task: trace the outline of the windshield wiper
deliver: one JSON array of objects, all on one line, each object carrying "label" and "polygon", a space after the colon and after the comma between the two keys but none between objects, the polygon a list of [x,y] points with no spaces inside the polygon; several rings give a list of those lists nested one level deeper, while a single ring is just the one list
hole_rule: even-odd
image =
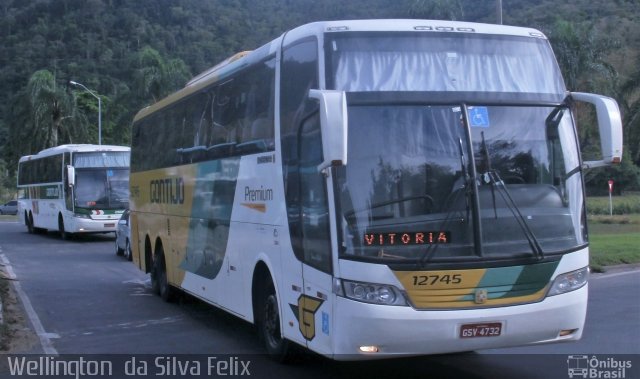
[{"label": "windshield wiper", "polygon": [[[461,194],[464,193],[465,197],[466,218],[462,218],[462,222],[469,219],[471,208],[470,201],[472,186],[473,179],[470,177],[466,162],[463,143],[461,138],[458,138],[462,175],[462,181],[457,188],[453,188],[454,194],[454,198],[448,203],[452,205],[448,211],[439,227],[439,230],[445,230],[446,226],[454,219],[461,220],[453,217],[455,212],[453,205],[457,204]],[[421,267],[425,266],[435,254],[438,248],[439,244],[432,244],[427,246],[426,250],[418,262]],[[449,201],[445,201],[446,204]]]},{"label": "windshield wiper", "polygon": [[497,171],[487,173],[490,179],[492,186],[503,191],[498,191],[502,197],[510,211],[511,211],[523,232],[534,254],[540,259],[544,259],[544,253],[538,241],[512,197],[504,182],[500,177]]},{"label": "windshield wiper", "polygon": [[465,198],[465,202],[467,215],[467,219],[469,218],[470,206],[469,196],[469,192],[470,184],[472,180],[467,169],[466,160],[464,153],[464,148],[463,143],[461,138],[458,138],[459,152],[460,154],[461,168],[464,180],[462,187],[466,189],[465,194],[466,194]]},{"label": "windshield wiper", "polygon": [[[483,180],[488,184],[491,180],[489,173],[493,171],[491,166],[490,157],[486,143],[484,135],[484,131],[481,131],[481,147],[485,161],[487,172],[483,176]],[[498,219],[495,194],[495,185],[491,185],[491,191],[492,201],[495,219]]]},{"label": "windshield wiper", "polygon": [[487,171],[482,175],[484,181],[491,185],[492,200],[495,217],[496,219],[498,218],[496,205],[495,193],[494,189],[498,189],[498,192],[513,215],[524,234],[534,254],[540,259],[544,259],[544,253],[538,241],[512,197],[504,182],[499,175],[498,171],[491,168],[489,152],[484,137],[484,132],[481,132],[481,146],[486,163],[486,167]]}]

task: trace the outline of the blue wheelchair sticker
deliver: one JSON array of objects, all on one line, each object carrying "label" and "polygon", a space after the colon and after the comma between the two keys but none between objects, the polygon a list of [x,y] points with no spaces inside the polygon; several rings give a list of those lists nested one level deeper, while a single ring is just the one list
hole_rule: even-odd
[{"label": "blue wheelchair sticker", "polygon": [[471,107],[468,109],[469,113],[468,115],[471,128],[472,127],[489,127],[490,124],[489,119],[488,111],[487,107]]},{"label": "blue wheelchair sticker", "polygon": [[322,332],[327,335],[329,335],[329,316],[326,312],[322,312]]},{"label": "blue wheelchair sticker", "polygon": [[107,177],[111,177],[115,175],[114,174],[113,170],[107,170]]}]

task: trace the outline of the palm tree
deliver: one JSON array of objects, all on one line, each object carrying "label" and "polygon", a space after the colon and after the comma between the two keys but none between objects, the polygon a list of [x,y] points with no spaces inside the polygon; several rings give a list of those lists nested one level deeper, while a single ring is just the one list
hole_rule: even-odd
[{"label": "palm tree", "polygon": [[593,23],[577,23],[561,19],[556,19],[548,34],[567,86],[570,91],[588,91],[613,93],[618,74],[614,67],[607,60],[608,54],[619,46],[619,42],[613,38],[599,33]]},{"label": "palm tree", "polygon": [[30,78],[27,87],[27,91],[31,113],[31,134],[34,138],[42,141],[42,147],[58,146],[61,134],[65,133],[71,139],[70,127],[71,125],[70,119],[75,111],[74,103],[68,93],[63,89],[56,85],[55,77],[49,70],[41,70],[35,72]]},{"label": "palm tree", "polygon": [[138,63],[140,68],[135,72],[135,84],[138,92],[141,96],[146,98],[150,97],[156,102],[182,86],[187,82],[190,76],[189,71],[185,63],[180,59],[172,59],[167,61],[161,56],[159,52],[150,47],[145,47],[138,53]]}]

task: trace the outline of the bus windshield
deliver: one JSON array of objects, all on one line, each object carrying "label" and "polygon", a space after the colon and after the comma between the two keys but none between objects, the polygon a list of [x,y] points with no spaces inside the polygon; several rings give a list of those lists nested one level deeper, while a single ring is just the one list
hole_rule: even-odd
[{"label": "bus windshield", "polygon": [[[454,105],[368,105],[363,106],[353,105],[349,107],[348,164],[336,170],[342,237],[345,254],[373,258],[398,259],[428,259],[477,258],[479,252],[474,246],[474,235],[481,231],[481,255],[492,259],[522,257],[570,250],[584,243],[581,217],[571,216],[581,214],[583,203],[577,144],[570,113],[565,107],[533,106],[503,106],[469,107],[466,123],[462,113],[465,108]],[[532,240],[540,246],[532,248]]]},{"label": "bus windshield", "polygon": [[76,184],[74,188],[75,200],[75,205],[77,208],[92,209],[123,209],[128,207],[129,188],[129,169],[119,168],[103,169],[105,168],[96,168],[90,169],[85,168],[76,170]]}]

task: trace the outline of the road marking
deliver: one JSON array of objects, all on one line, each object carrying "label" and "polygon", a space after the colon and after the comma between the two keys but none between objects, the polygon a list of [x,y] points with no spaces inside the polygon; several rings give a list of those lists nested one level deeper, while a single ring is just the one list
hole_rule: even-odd
[{"label": "road marking", "polygon": [[126,330],[144,328],[151,326],[170,324],[182,322],[184,318],[181,316],[170,316],[158,319],[142,320],[114,324],[102,325],[81,329],[83,330],[77,330],[67,331],[63,333],[64,337],[76,337],[81,335],[86,336],[101,333],[107,334],[120,330]]},{"label": "road marking", "polygon": [[[26,293],[22,290],[20,282],[14,279],[11,283],[16,293],[20,299],[31,323],[40,341],[44,354],[53,355],[58,355],[58,351],[54,348],[50,339],[55,333],[47,333],[45,330]],[[10,276],[17,278],[8,259],[5,254],[0,254],[0,261],[5,267],[5,269]]]}]

